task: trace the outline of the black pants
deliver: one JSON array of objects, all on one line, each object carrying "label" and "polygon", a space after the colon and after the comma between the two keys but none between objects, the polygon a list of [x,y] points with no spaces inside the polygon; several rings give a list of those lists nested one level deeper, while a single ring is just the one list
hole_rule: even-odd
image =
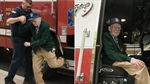
[{"label": "black pants", "polygon": [[12,38],[13,50],[13,55],[11,60],[11,64],[10,65],[8,74],[5,79],[5,81],[8,81],[13,80],[14,77],[20,65],[23,64],[24,69],[25,73],[25,80],[31,80],[33,79],[33,75],[32,62],[32,51],[31,47],[25,47],[24,44],[25,41],[29,41],[29,42],[31,41],[30,38],[31,37],[25,38],[17,36],[13,36]]}]

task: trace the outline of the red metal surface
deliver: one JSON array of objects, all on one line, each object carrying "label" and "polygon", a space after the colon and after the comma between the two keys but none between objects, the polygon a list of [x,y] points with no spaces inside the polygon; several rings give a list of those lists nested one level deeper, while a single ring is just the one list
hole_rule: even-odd
[{"label": "red metal surface", "polygon": [[[58,28],[59,30],[57,32],[58,35],[62,35],[62,26],[66,26],[67,28],[67,35],[73,35],[74,33],[74,28],[68,24],[68,11],[72,8],[74,8],[74,0],[58,0]],[[71,19],[74,20],[74,18],[72,15]]]},{"label": "red metal surface", "polygon": [[12,42],[11,37],[6,37],[6,44],[7,48],[11,48],[12,50]]},{"label": "red metal surface", "polygon": [[[47,21],[49,23],[50,27],[56,29],[56,2],[54,2],[53,11],[54,9],[55,14],[51,14],[51,1],[47,2],[43,2],[39,1],[41,2],[33,2],[32,7],[32,11],[34,11],[39,12],[42,18],[43,19]],[[4,14],[4,18],[3,22],[0,22],[0,28],[4,29],[7,28],[5,29],[10,29],[6,24],[6,20],[7,20],[10,13],[15,7],[20,6],[22,2],[21,1],[19,2],[15,2],[15,4],[12,0],[12,2],[6,2],[2,1],[4,2],[1,1],[0,4],[0,10],[3,10],[1,11],[3,12],[0,11],[0,15],[1,13]],[[11,37],[5,36],[0,36],[0,45],[1,47],[12,48]]]},{"label": "red metal surface", "polygon": [[13,8],[20,5],[22,3],[20,2],[11,3],[13,2],[6,2],[2,1],[0,2],[1,6],[0,4],[1,8],[0,10],[2,10],[2,12],[0,13],[2,13],[4,17],[3,18],[3,22],[0,22],[0,26],[6,26],[6,21],[8,17],[9,13],[10,15],[11,10],[13,10]]},{"label": "red metal surface", "polygon": [[[32,11],[34,11],[39,12],[42,18],[43,19],[47,21],[50,25],[50,27],[56,29],[56,15],[54,14],[53,16],[51,13],[51,2],[50,1],[48,2],[33,2],[32,7]],[[17,6],[20,6],[21,4],[21,2],[14,2],[16,3],[12,2],[4,2],[6,3],[0,2],[0,7],[1,5],[0,11],[2,8],[3,12],[2,12],[4,15],[4,22],[0,22],[0,26],[6,26],[6,21],[8,17],[8,16],[13,9],[14,8]],[[54,9],[53,7],[55,14],[56,12],[56,2],[54,2],[54,7],[53,5]]]},{"label": "red metal surface", "polygon": [[83,82],[77,82],[74,84],[89,84],[91,83]]},{"label": "red metal surface", "polygon": [[12,44],[11,37],[7,36],[2,36],[4,35],[0,36],[0,47],[11,48],[12,48]]},{"label": "red metal surface", "polygon": [[2,47],[6,47],[6,40],[5,36],[0,36],[0,46]]},{"label": "red metal surface", "polygon": [[43,19],[47,21],[49,23],[50,27],[56,29],[56,2],[54,2],[54,7],[53,5],[54,9],[53,7],[54,13],[53,15],[51,12],[51,2],[34,2],[32,5],[32,11],[36,11],[39,12],[42,18]]},{"label": "red metal surface", "polygon": [[[84,49],[83,57],[82,61],[83,59],[82,63],[81,74],[83,72],[85,75],[84,81],[83,82],[77,81],[75,81],[75,84],[90,84],[90,74],[91,68],[90,70],[91,66],[92,54],[92,49]],[[80,51],[80,49],[75,49],[75,75],[76,75],[78,65],[77,67],[78,64],[78,60]],[[75,77],[75,78],[76,78],[77,77]]]}]

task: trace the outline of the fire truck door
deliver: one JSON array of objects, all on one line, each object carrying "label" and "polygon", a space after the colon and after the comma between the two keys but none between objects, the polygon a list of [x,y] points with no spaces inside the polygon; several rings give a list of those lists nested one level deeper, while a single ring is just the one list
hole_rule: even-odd
[{"label": "fire truck door", "polygon": [[97,33],[98,29],[99,19],[103,18],[101,16],[100,18],[101,5],[103,0],[75,0],[75,56],[75,76],[76,76],[75,80],[76,84],[90,84],[92,79],[93,67],[93,62],[95,58],[94,56],[95,54],[95,41],[97,37]]}]

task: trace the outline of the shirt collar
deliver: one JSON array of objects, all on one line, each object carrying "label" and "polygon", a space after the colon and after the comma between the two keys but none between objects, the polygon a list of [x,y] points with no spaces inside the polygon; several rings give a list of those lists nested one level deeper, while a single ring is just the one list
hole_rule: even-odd
[{"label": "shirt collar", "polygon": [[116,41],[115,38],[115,37],[110,31],[110,34],[112,37],[114,41]]},{"label": "shirt collar", "polygon": [[116,37],[110,32],[110,35],[114,38]]},{"label": "shirt collar", "polygon": [[38,25],[38,29],[39,28],[41,24],[41,20]]}]

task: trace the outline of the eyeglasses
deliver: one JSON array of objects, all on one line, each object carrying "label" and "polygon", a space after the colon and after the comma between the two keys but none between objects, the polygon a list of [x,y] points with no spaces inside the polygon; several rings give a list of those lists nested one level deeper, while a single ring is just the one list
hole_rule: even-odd
[{"label": "eyeglasses", "polygon": [[39,22],[39,18],[37,18],[33,20],[30,21],[33,23],[35,23]]},{"label": "eyeglasses", "polygon": [[120,27],[113,26],[111,27],[119,30],[123,29]]},{"label": "eyeglasses", "polygon": [[36,23],[37,21],[35,19],[30,21],[33,23]]},{"label": "eyeglasses", "polygon": [[31,8],[33,6],[29,5],[29,6],[25,3],[24,3],[27,8]]}]

